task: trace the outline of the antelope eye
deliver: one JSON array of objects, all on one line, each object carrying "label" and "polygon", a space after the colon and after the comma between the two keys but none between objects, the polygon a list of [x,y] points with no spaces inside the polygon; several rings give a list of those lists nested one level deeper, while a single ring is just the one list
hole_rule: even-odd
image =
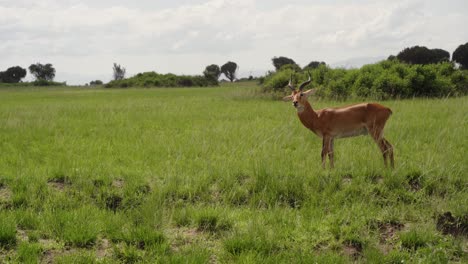
[{"label": "antelope eye", "polygon": [[302,98],[303,94],[303,93],[301,93],[300,95]]}]

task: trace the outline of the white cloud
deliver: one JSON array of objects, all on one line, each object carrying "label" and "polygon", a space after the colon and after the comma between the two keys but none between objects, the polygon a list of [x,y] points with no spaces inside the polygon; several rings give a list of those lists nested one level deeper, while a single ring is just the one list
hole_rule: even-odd
[{"label": "white cloud", "polygon": [[460,30],[468,21],[467,15],[468,5],[462,1],[451,1],[442,5],[435,0],[429,1],[409,0],[388,2],[384,1],[362,1],[350,4],[346,1],[291,1],[286,6],[279,1],[264,2],[251,0],[230,1],[224,0],[211,0],[194,2],[177,0],[158,8],[145,1],[139,6],[135,3],[131,5],[113,1],[20,1],[0,1],[0,69],[21,63],[23,67],[40,60],[53,63],[57,69],[57,79],[63,73],[68,79],[78,68],[81,82],[89,82],[83,76],[103,76],[110,71],[114,61],[126,66],[129,73],[154,70],[162,72],[191,73],[201,73],[205,65],[213,63],[221,64],[229,60],[236,61],[244,71],[271,69],[271,58],[275,56],[289,56],[304,65],[313,60],[323,60],[331,63],[355,57],[366,57],[387,56],[395,53],[407,46],[424,45],[446,49],[451,52],[460,44],[468,41],[468,32]]}]

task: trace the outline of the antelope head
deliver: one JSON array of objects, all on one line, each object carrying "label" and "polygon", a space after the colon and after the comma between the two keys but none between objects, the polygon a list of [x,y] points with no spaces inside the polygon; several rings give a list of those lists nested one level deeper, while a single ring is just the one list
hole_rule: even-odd
[{"label": "antelope head", "polygon": [[309,72],[308,76],[309,76],[308,80],[300,84],[298,89],[295,88],[292,83],[292,73],[288,85],[288,87],[292,90],[292,94],[283,98],[283,100],[288,101],[292,100],[293,105],[296,109],[298,112],[302,112],[307,101],[307,97],[315,93],[315,89],[311,89],[303,92],[303,88],[308,85],[311,81],[311,77]]}]

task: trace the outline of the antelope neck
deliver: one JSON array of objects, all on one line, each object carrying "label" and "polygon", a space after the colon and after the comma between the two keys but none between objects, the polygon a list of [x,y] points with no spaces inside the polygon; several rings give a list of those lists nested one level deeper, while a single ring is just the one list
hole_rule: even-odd
[{"label": "antelope neck", "polygon": [[303,125],[317,134],[316,129],[317,131],[318,126],[318,122],[319,122],[317,113],[313,110],[309,102],[306,101],[303,111],[297,113],[299,118]]}]

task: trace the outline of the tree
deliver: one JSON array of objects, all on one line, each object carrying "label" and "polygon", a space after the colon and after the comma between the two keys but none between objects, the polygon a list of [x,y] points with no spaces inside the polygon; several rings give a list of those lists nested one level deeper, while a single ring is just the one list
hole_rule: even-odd
[{"label": "tree", "polygon": [[113,70],[113,79],[116,80],[121,80],[125,78],[126,70],[125,68],[120,65],[114,63]]},{"label": "tree", "polygon": [[281,67],[278,71],[291,70],[294,72],[300,72],[301,70],[300,66],[296,64],[286,64],[282,66]]},{"label": "tree", "polygon": [[463,70],[464,69],[468,69],[468,42],[466,43],[461,45],[457,47],[457,49],[453,52],[452,59],[454,61],[460,64]]},{"label": "tree", "polygon": [[9,67],[6,71],[2,72],[0,72],[0,82],[11,83],[18,83],[21,79],[25,77],[27,73],[26,69],[22,68],[19,66]]},{"label": "tree", "polygon": [[400,61],[411,64],[430,64],[437,63],[445,61],[449,61],[450,57],[450,53],[444,50],[440,49],[429,49],[423,46],[413,46],[415,47],[406,48],[397,54],[396,58]]},{"label": "tree", "polygon": [[431,58],[433,62],[434,63],[445,62],[450,61],[450,54],[449,52],[442,49],[431,49]]},{"label": "tree", "polygon": [[236,72],[238,67],[236,63],[230,61],[221,66],[221,72],[232,82],[235,80],[236,76]]},{"label": "tree", "polygon": [[309,68],[313,69],[317,68],[321,65],[326,65],[326,63],[322,61],[323,62],[316,61],[312,61],[308,64],[306,64],[308,65],[303,68],[306,69],[304,68]]},{"label": "tree", "polygon": [[55,75],[56,72],[54,67],[49,63],[44,65],[40,63],[36,63],[29,66],[29,70],[31,74],[35,76],[36,80],[40,80],[51,81],[54,79]]},{"label": "tree", "polygon": [[95,85],[101,85],[104,83],[100,80],[94,80],[96,81],[92,81],[88,84],[92,86]]},{"label": "tree", "polygon": [[286,57],[280,56],[281,57],[276,57],[272,58],[272,61],[274,66],[277,71],[281,69],[284,65],[292,64],[293,65],[298,65],[291,59]]},{"label": "tree", "polygon": [[203,73],[205,77],[206,78],[212,80],[218,81],[219,77],[221,74],[221,70],[219,66],[215,64],[211,64],[213,65],[207,65]]}]

